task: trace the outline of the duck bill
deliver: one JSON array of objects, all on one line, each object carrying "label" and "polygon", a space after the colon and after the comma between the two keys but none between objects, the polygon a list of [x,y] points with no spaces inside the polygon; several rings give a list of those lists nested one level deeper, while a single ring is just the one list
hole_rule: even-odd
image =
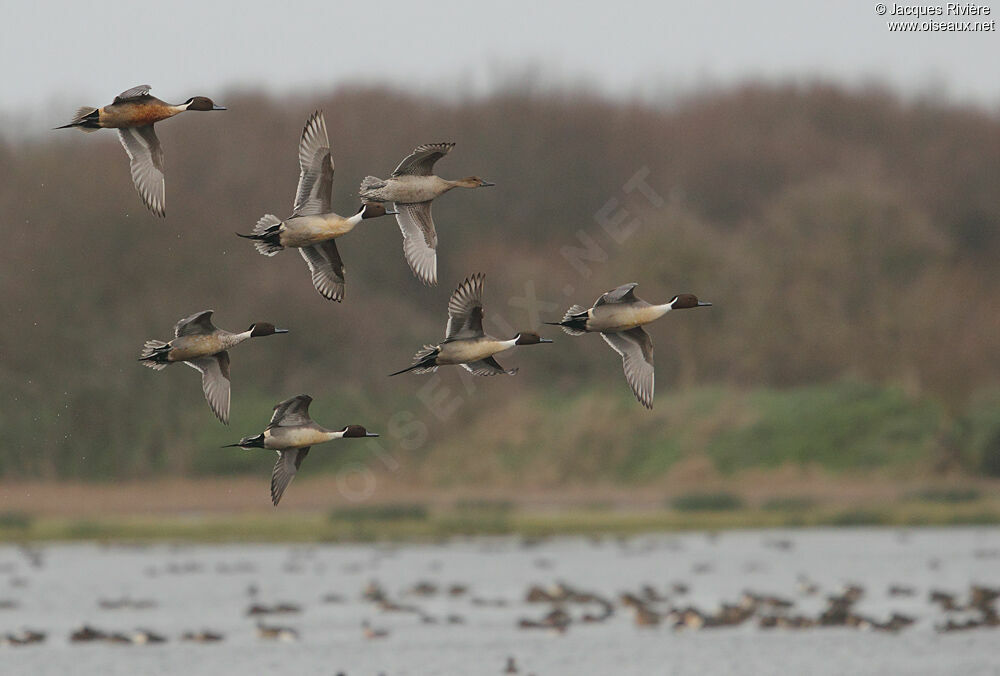
[{"label": "duck bill", "polygon": [[712,306],[712,303],[708,302],[699,301],[697,305],[699,307],[707,307]]},{"label": "duck bill", "polygon": [[481,183],[481,187],[492,187],[496,185],[495,183],[487,181],[482,181]]},{"label": "duck bill", "polygon": [[226,107],[215,104],[213,104],[213,106],[211,110],[216,111],[224,111],[228,109]]},{"label": "duck bill", "polygon": [[379,434],[375,433],[367,432],[367,430],[365,436],[371,438],[375,438],[379,437]]},{"label": "duck bill", "polygon": [[290,331],[287,329],[283,329],[275,328],[274,332],[277,334],[282,333],[287,333]]},{"label": "duck bill", "polygon": [[555,342],[551,339],[546,339],[543,338],[539,339],[540,344],[541,343],[552,343]]},{"label": "duck bill", "polygon": [[397,215],[401,212],[388,209],[386,209],[385,214],[388,215]]}]

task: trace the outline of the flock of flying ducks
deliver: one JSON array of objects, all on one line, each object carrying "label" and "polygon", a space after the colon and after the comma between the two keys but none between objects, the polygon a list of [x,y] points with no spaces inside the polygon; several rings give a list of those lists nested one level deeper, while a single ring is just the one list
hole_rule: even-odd
[{"label": "flock of flying ducks", "polygon": [[[248,235],[238,235],[251,240],[259,253],[270,257],[287,248],[297,248],[310,270],[313,286],[325,298],[340,302],[344,297],[346,272],[335,241],[366,219],[394,214],[402,233],[404,255],[415,276],[428,286],[437,284],[437,235],[431,212],[433,200],[454,188],[477,188],[495,185],[476,176],[451,181],[433,174],[434,164],[452,150],[454,143],[423,144],[412,151],[385,180],[368,175],[360,185],[361,206],[354,215],[346,218],[332,212],[333,162],[324,115],[318,110],[307,119],[299,144],[300,175],[291,216],[284,219],[266,213]],[[150,85],[140,85],[119,94],[111,104],[100,108],[82,107],[64,128],[77,128],[87,132],[114,127],[129,157],[133,182],[146,207],[156,216],[165,217],[165,187],[162,150],[153,125],[187,110],[204,111],[227,110],[205,97],[193,97],[181,104],[170,104],[150,95]],[[596,331],[622,357],[625,377],[639,403],[652,409],[654,389],[653,349],[651,339],[642,327],[672,310],[710,306],[690,294],[677,295],[665,304],[651,304],[634,295],[636,283],[628,283],[601,295],[590,308],[573,304],[560,322],[547,322],[574,336]],[[245,331],[233,334],[212,324],[212,310],[205,310],[178,321],[171,341],[147,340],[138,361],[158,371],[173,363],[184,363],[202,373],[203,392],[214,414],[225,424],[229,424],[230,396],[230,359],[228,350],[247,339],[288,332],[265,322],[254,323]],[[460,365],[477,376],[514,375],[518,369],[504,369],[494,356],[515,346],[554,342],[529,331],[505,341],[483,332],[483,296],[485,276],[477,272],[460,284],[449,300],[445,340],[416,352],[412,365],[392,374],[432,372],[443,365]],[[264,433],[246,437],[231,447],[274,449],[278,454],[271,481],[272,502],[276,506],[312,446],[335,439],[378,436],[355,424],[334,432],[315,423],[308,413],[311,396],[299,395],[278,403]]]}]

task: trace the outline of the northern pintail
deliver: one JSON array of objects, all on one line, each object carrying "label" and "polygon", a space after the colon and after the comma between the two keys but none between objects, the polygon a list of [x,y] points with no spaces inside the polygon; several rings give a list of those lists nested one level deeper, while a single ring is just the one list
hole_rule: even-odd
[{"label": "northern pintail", "polygon": [[381,203],[364,203],[354,216],[345,218],[332,212],[332,185],[334,168],[325,120],[321,111],[316,111],[310,116],[303,130],[299,145],[300,175],[292,215],[283,221],[272,214],[267,214],[258,221],[250,235],[237,234],[242,237],[252,239],[259,253],[270,257],[287,247],[297,248],[310,269],[313,284],[317,291],[326,298],[340,302],[344,294],[344,266],[334,239],[351,231],[361,220],[381,216],[389,213]]},{"label": "northern pintail", "polygon": [[641,326],[656,320],[671,310],[711,306],[711,303],[701,302],[693,294],[681,294],[673,297],[667,304],[653,305],[635,296],[634,290],[638,283],[629,283],[607,292],[597,299],[592,308],[587,309],[579,305],[572,305],[566,312],[561,322],[546,324],[559,325],[569,335],[581,335],[586,332],[600,332],[604,340],[622,357],[625,377],[638,401],[647,408],[652,409],[654,390],[653,346],[650,337]]},{"label": "northern pintail", "polygon": [[448,306],[449,317],[444,341],[437,345],[425,345],[414,357],[415,364],[389,375],[393,376],[410,371],[421,373],[435,372],[439,365],[461,365],[475,375],[488,376],[500,374],[514,375],[518,369],[504,369],[492,356],[518,345],[549,343],[554,341],[540,338],[537,333],[525,332],[519,333],[511,340],[500,340],[484,333],[482,322],[484,314],[482,298],[485,274],[477,273],[466,279],[451,296]]},{"label": "northern pintail", "polygon": [[92,132],[102,128],[116,128],[121,142],[130,159],[131,174],[136,188],[146,207],[154,214],[160,217],[165,217],[165,191],[163,169],[163,152],[154,130],[155,123],[188,110],[201,111],[227,110],[222,106],[216,105],[211,99],[199,96],[190,98],[182,104],[170,104],[150,95],[150,85],[140,85],[120,93],[111,104],[100,108],[80,107],[71,123],[55,129],[78,128],[86,132]]},{"label": "northern pintail", "polygon": [[230,358],[228,349],[250,338],[286,333],[287,329],[276,329],[273,324],[262,322],[253,323],[245,332],[234,333],[218,328],[210,321],[214,310],[205,310],[178,321],[174,328],[175,338],[171,342],[165,342],[153,339],[146,341],[139,360],[145,365],[156,370],[161,370],[174,362],[182,362],[201,372],[204,394],[211,408],[221,422],[228,425],[230,406]]},{"label": "northern pintail", "polygon": [[433,200],[453,188],[476,188],[496,185],[473,175],[456,181],[443,179],[432,173],[434,164],[451,151],[455,144],[449,142],[420,145],[399,164],[388,179],[367,176],[361,183],[359,194],[365,202],[392,202],[403,237],[404,254],[415,275],[425,284],[433,285],[437,284],[436,256],[437,237],[431,213],[431,205]]},{"label": "northern pintail", "polygon": [[277,506],[285,490],[296,474],[299,467],[313,445],[341,438],[378,437],[359,425],[349,425],[338,431],[325,429],[312,420],[308,411],[312,398],[303,394],[285,400],[276,405],[271,419],[264,432],[255,436],[245,437],[235,444],[225,447],[260,448],[275,450],[278,454],[278,459],[273,469],[271,484],[272,503]]}]

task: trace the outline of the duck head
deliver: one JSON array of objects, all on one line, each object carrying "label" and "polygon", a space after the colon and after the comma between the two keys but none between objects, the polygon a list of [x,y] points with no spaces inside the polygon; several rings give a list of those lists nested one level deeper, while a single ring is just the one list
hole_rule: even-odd
[{"label": "duck head", "polygon": [[517,334],[515,345],[527,345],[545,343],[552,343],[553,341],[549,339],[542,339],[537,333],[529,332],[525,332]]},{"label": "duck head", "polygon": [[342,437],[347,438],[374,437],[378,437],[378,434],[368,432],[365,427],[358,425],[347,425],[342,431]]},{"label": "duck head", "polygon": [[186,110],[205,111],[209,111],[228,110],[225,107],[217,105],[209,98],[200,96],[196,96],[189,99],[185,102]]},{"label": "duck head", "polygon": [[458,187],[469,188],[490,187],[496,185],[476,176],[471,176],[461,179],[455,183]]},{"label": "duck head", "polygon": [[265,322],[255,322],[249,327],[250,337],[256,337],[267,336],[280,333],[287,333],[288,329],[282,329],[276,328],[273,324]]},{"label": "duck head", "polygon": [[691,294],[679,294],[672,299],[669,304],[671,309],[683,309],[697,307],[704,307],[711,306],[711,303],[699,301],[695,295]]},{"label": "duck head", "polygon": [[387,209],[384,203],[370,202],[366,202],[361,205],[358,211],[362,216],[362,219],[366,219],[380,217],[386,215],[396,215],[398,212]]}]

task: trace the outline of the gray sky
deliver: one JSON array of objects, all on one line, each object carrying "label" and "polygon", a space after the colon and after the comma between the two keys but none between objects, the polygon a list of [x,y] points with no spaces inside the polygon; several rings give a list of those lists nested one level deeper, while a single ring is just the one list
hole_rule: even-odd
[{"label": "gray sky", "polygon": [[[1000,101],[1000,36],[996,33],[890,33],[871,2],[747,1],[743,0],[627,2],[525,2],[505,0],[339,2],[320,0],[257,3],[210,0],[142,3],[145,9],[95,10],[92,3],[62,0],[35,3],[1,0],[0,63],[5,64],[0,111],[9,117],[39,103],[67,106],[107,104],[118,91],[146,82],[165,100],[181,101],[194,94],[213,96],[231,86],[263,87],[276,92],[363,82],[458,93],[488,91],[508,74],[539,65],[548,81],[584,82],[610,94],[661,96],[706,85],[718,86],[749,77],[773,79],[824,77],[850,83],[878,80],[908,94],[940,93],[958,101],[972,101],[995,109]],[[996,3],[990,21],[1000,15],[1000,1]],[[68,111],[60,109],[54,120],[61,120]]]}]

